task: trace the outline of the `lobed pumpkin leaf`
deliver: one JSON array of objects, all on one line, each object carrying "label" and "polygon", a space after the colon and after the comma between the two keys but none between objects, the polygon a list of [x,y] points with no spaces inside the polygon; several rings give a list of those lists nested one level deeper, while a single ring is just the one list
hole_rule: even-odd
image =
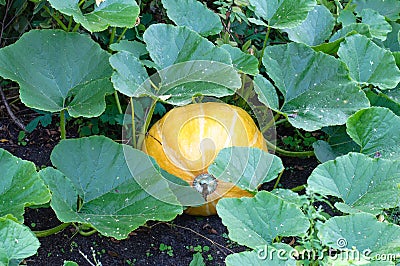
[{"label": "lobed pumpkin leaf", "polygon": [[111,65],[115,70],[112,75],[111,80],[116,90],[129,97],[138,96],[136,92],[140,87],[149,77],[145,68],[135,54],[126,51],[122,51],[112,55],[109,59]]},{"label": "lobed pumpkin leaf", "polygon": [[213,162],[208,168],[208,172],[218,179],[235,184],[237,186],[245,190],[256,191],[260,185],[276,178],[280,172],[282,172],[284,168],[281,159],[274,155],[257,148],[241,147],[229,147],[221,150]]},{"label": "lobed pumpkin leaf", "polygon": [[[145,32],[143,38],[147,45],[150,56],[158,67],[159,71],[143,84],[139,89],[135,91],[135,96],[142,95],[146,95],[159,98],[162,101],[175,105],[185,105],[191,102],[194,96],[202,95],[220,97],[231,95],[241,86],[240,76],[232,65],[232,61],[230,55],[225,49],[215,46],[209,41],[186,27],[179,27],[163,24],[156,24],[149,27]],[[130,62],[117,66],[117,73],[120,69],[129,68]],[[131,83],[125,82],[123,86],[129,87]]]},{"label": "lobed pumpkin leaf", "polygon": [[381,107],[372,107],[370,108],[362,109],[350,117],[346,123],[348,135],[361,147],[361,152],[370,156],[378,157],[395,160],[400,159],[400,117],[396,115],[389,109]]},{"label": "lobed pumpkin leaf", "polygon": [[59,169],[47,168],[39,172],[53,193],[51,205],[60,221],[67,222],[75,222],[89,224],[105,236],[110,236],[120,239],[126,238],[128,234],[149,220],[157,220],[164,221],[173,219],[178,214],[182,213],[182,207],[148,156],[143,153],[128,146],[124,147],[103,136],[93,136],[88,138],[63,140],[55,147],[51,155],[52,163]]},{"label": "lobed pumpkin leaf", "polygon": [[257,94],[259,101],[266,106],[274,110],[278,110],[279,108],[279,98],[278,96],[275,88],[269,80],[265,78],[261,75],[257,75],[254,79],[254,90]]},{"label": "lobed pumpkin leaf", "polygon": [[237,89],[241,86],[241,80],[239,75],[235,69],[230,65],[214,61],[196,60],[198,61],[189,61],[175,64],[159,71],[139,87],[134,96],[147,95],[158,98],[162,101],[170,104],[182,106],[192,102],[193,97],[202,95],[207,96],[221,97],[234,94]]},{"label": "lobed pumpkin leaf", "polygon": [[18,223],[13,220],[3,216],[0,220],[0,265],[6,265],[4,266],[13,265],[20,265],[23,259],[27,258],[36,254],[37,251],[40,246],[40,242],[27,226]]},{"label": "lobed pumpkin leaf", "polygon": [[288,34],[289,39],[292,41],[306,44],[310,46],[315,46],[324,43],[331,35],[333,29],[335,25],[335,20],[333,16],[330,12],[325,6],[321,5],[316,5],[313,10],[309,11],[307,18],[299,25],[293,28],[283,30]]},{"label": "lobed pumpkin leaf", "polygon": [[273,28],[282,29],[291,28],[295,27],[299,25],[307,18],[308,12],[312,10],[316,4],[315,0],[301,0],[297,1],[285,0],[249,0],[250,4],[254,7],[254,11],[257,16],[267,21],[269,26]]},{"label": "lobed pumpkin leaf", "polygon": [[337,197],[343,200],[344,204],[335,204],[335,206],[343,212],[357,212],[362,211],[377,214],[383,210],[395,207],[400,206],[400,189],[398,185],[400,182],[400,161],[394,161],[382,159],[373,159],[358,153],[348,153],[350,154],[339,157],[335,160],[326,162],[318,166],[309,177],[307,190],[311,192]]},{"label": "lobed pumpkin leaf", "polygon": [[338,53],[340,58],[349,68],[351,78],[363,85],[367,85],[371,84],[379,87],[382,89],[390,89],[395,87],[400,81],[400,71],[397,67],[393,55],[385,49],[379,47],[366,37],[361,35],[354,35],[346,37],[344,43],[341,43]]},{"label": "lobed pumpkin leaf", "polygon": [[146,44],[151,57],[156,64],[161,69],[183,62],[197,60],[203,60],[216,61],[230,65],[232,62],[229,53],[223,49],[215,46],[205,38],[202,37],[197,33],[184,26],[176,26],[164,24],[153,24],[147,28],[143,36],[143,38]]},{"label": "lobed pumpkin leaf", "polygon": [[80,116],[91,117],[100,115],[105,109],[105,95],[114,92],[110,78],[112,70],[108,62],[109,54],[87,36],[76,33],[69,33],[59,30],[32,30],[25,34],[15,43],[0,50],[0,76],[18,82],[20,86],[20,100],[29,107],[44,111],[57,112],[66,109],[72,117]]},{"label": "lobed pumpkin leaf", "polygon": [[[330,56],[320,52],[316,52],[311,48],[303,44],[295,43],[290,43],[285,45],[277,45],[267,47],[262,60],[268,74],[284,97],[283,105],[278,109],[273,109],[283,114],[288,117],[288,121],[295,127],[311,131],[327,126],[344,124],[349,116],[362,108],[369,106],[369,102],[365,95],[354,82],[350,80],[346,67],[342,62]],[[265,90],[271,90],[270,86]]]},{"label": "lobed pumpkin leaf", "polygon": [[338,17],[337,18],[337,22],[342,24],[342,27],[352,24],[354,24],[357,22],[357,18],[353,12],[354,11],[352,11],[348,9],[344,9],[342,10],[341,10]]},{"label": "lobed pumpkin leaf", "polygon": [[386,21],[384,16],[380,15],[377,11],[370,9],[367,8],[360,11],[358,14],[361,18],[362,19],[362,23],[366,24],[369,26],[372,37],[376,38],[383,41],[387,39],[387,34],[392,31],[392,28],[390,24]]},{"label": "lobed pumpkin leaf", "polygon": [[256,75],[259,73],[258,66],[258,62],[257,58],[253,55],[242,52],[239,48],[235,47],[232,46],[228,44],[225,44],[220,47],[222,48],[229,52],[230,55],[232,60],[232,63],[235,69],[242,73],[243,73],[251,75]]},{"label": "lobed pumpkin leaf", "polygon": [[400,15],[400,2],[396,0],[354,0],[352,3],[356,5],[355,11],[360,12],[365,9],[372,9],[376,11],[380,14],[394,21],[400,18],[399,13]]},{"label": "lobed pumpkin leaf", "polygon": [[44,204],[50,200],[50,192],[43,182],[39,177],[33,162],[23,160],[0,148],[0,168],[2,172],[0,183],[0,217],[5,216],[9,214],[15,217],[17,221],[22,222],[24,221],[24,208],[30,206]]},{"label": "lobed pumpkin leaf", "polygon": [[121,40],[121,41],[117,43],[112,43],[109,48],[116,52],[120,52],[123,51],[128,52],[132,54],[137,58],[144,55],[148,54],[148,52],[145,44],[137,41],[133,41]]},{"label": "lobed pumpkin leaf", "polygon": [[218,15],[206,7],[205,5],[198,1],[194,0],[162,0],[162,4],[167,11],[167,16],[179,26],[186,26],[191,29],[199,33],[200,35],[205,36],[214,35],[220,33],[223,27],[220,19]]},{"label": "lobed pumpkin leaf", "polygon": [[[224,198],[219,201],[217,205],[217,211],[222,220],[223,224],[228,228],[230,239],[248,247],[255,249],[261,246],[267,245],[271,245],[273,239],[277,236],[304,236],[310,225],[308,220],[299,208],[294,204],[286,201],[266,191],[259,191],[254,198]],[[270,206],[267,208],[264,206]]]},{"label": "lobed pumpkin leaf", "polygon": [[76,22],[81,24],[84,27],[91,32],[97,32],[105,30],[110,26],[117,27],[122,27],[133,28],[139,15],[139,7],[135,1],[136,0],[112,0],[102,1],[99,5],[95,5],[92,12],[84,14],[81,10],[79,5],[79,1],[71,0],[48,0],[52,7],[58,10],[62,13],[73,17]]},{"label": "lobed pumpkin leaf", "polygon": [[355,249],[359,251],[371,260],[377,255],[382,254],[397,254],[400,250],[400,226],[388,223],[380,222],[371,214],[363,213],[333,217],[331,218],[323,224],[319,224],[318,229],[318,236],[322,243],[323,244],[338,250]]}]

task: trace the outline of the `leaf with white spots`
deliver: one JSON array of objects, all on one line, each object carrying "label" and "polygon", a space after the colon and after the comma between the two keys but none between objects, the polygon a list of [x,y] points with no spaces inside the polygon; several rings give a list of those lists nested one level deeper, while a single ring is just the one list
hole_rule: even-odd
[{"label": "leaf with white spots", "polygon": [[266,191],[262,191],[257,193],[254,198],[224,198],[219,201],[217,205],[217,213],[221,218],[223,223],[228,229],[230,239],[248,247],[255,249],[260,246],[272,244],[273,239],[278,236],[304,236],[309,228],[310,224],[308,220],[299,208],[294,204],[286,201]]},{"label": "leaf with white spots", "polygon": [[381,15],[385,16],[389,19],[394,21],[400,18],[400,1],[396,0],[353,0],[352,3],[356,5],[355,11],[360,12],[365,9],[372,9],[376,11]]},{"label": "leaf with white spots", "polygon": [[114,72],[111,79],[114,85],[115,89],[125,95],[130,97],[137,96],[136,92],[138,89],[149,77],[145,68],[136,56],[135,54],[126,51],[122,51],[112,55],[109,59],[110,64],[114,68]]},{"label": "leaf with white spots", "polygon": [[349,118],[346,125],[348,135],[361,147],[360,151],[363,153],[373,157],[379,157],[394,160],[400,159],[400,117],[396,115],[389,109],[382,107],[373,107],[361,110],[360,110]]},{"label": "leaf with white spots", "polygon": [[228,44],[225,44],[220,47],[222,48],[229,52],[230,55],[232,59],[232,63],[235,69],[236,69],[242,73],[248,74],[251,75],[257,75],[259,72],[258,66],[258,62],[257,58],[253,55],[245,53],[238,48],[232,46]]},{"label": "leaf with white spots", "polygon": [[322,242],[322,244],[338,250],[352,250],[353,248],[357,250],[362,254],[366,254],[368,258],[368,261],[373,260],[374,256],[385,254],[395,254],[400,252],[400,226],[388,223],[378,221],[373,215],[365,213],[359,213],[351,215],[334,217],[322,224],[318,224],[318,237]]},{"label": "leaf with white spots", "polygon": [[112,73],[112,69],[108,62],[109,54],[96,43],[86,35],[75,33],[69,33],[58,30],[33,30],[24,34],[16,43],[0,49],[0,76],[18,82],[20,86],[20,93],[21,101],[29,107],[44,111],[55,112],[67,110],[71,116],[76,117],[82,116],[87,117],[99,116],[105,109],[105,95],[112,93],[114,89],[109,79]]},{"label": "leaf with white spots", "polygon": [[149,79],[146,80],[134,93],[135,96],[145,95],[155,97],[170,104],[182,106],[192,102],[193,97],[203,95],[208,96],[221,97],[234,94],[237,89],[241,87],[241,81],[240,76],[237,71],[232,65],[221,63],[216,61],[198,60],[190,61],[178,63],[160,70]]},{"label": "leaf with white spots", "polygon": [[44,204],[50,200],[50,192],[38,175],[36,171],[36,166],[32,162],[23,160],[0,148],[0,167],[1,171],[0,186],[0,217],[10,214],[12,215],[20,222],[24,222],[24,208],[30,206]]},{"label": "leaf with white spots", "polygon": [[297,128],[302,128],[309,131],[313,131],[321,128],[325,126],[344,124],[349,116],[362,108],[369,107],[369,102],[365,95],[355,83],[349,78],[347,69],[341,61],[321,52],[316,52],[311,48],[303,44],[297,43],[290,43],[283,45],[268,46],[265,51],[263,58],[263,63],[268,74],[284,97],[283,105],[278,109],[274,110],[287,116],[290,123]]},{"label": "leaf with white spots", "polygon": [[294,28],[284,30],[288,35],[289,39],[293,41],[303,43],[312,46],[318,45],[325,42],[330,36],[334,27],[335,23],[334,17],[326,7],[322,5],[316,5],[313,10],[309,12],[307,18],[298,26]]},{"label": "leaf with white spots", "polygon": [[232,60],[229,52],[222,48],[215,45],[197,33],[184,26],[177,26],[162,24],[156,24],[148,27],[143,37],[150,55],[158,67],[159,71],[151,77],[153,81],[148,80],[136,91],[136,95],[144,95],[156,97],[170,104],[183,106],[191,102],[193,97],[203,95],[208,96],[221,97],[234,94],[237,89],[241,87],[241,82],[239,74],[232,64]]},{"label": "leaf with white spots", "polygon": [[338,53],[341,60],[348,66],[351,78],[353,79],[362,85],[375,85],[382,89],[390,89],[395,87],[400,81],[400,70],[397,68],[395,60],[391,52],[378,46],[365,36],[359,35],[358,34],[346,37],[345,41],[341,43]]},{"label": "leaf with white spots", "polygon": [[200,35],[205,36],[214,35],[220,33],[223,27],[219,16],[211,10],[207,8],[204,4],[199,1],[195,0],[162,0],[163,7],[166,9],[168,17],[178,25],[181,26],[186,26],[191,29],[199,33]]},{"label": "leaf with white spots", "polygon": [[295,1],[291,0],[249,0],[250,4],[254,7],[254,11],[257,16],[267,21],[269,26],[273,28],[281,29],[292,28],[297,26],[303,22],[307,18],[308,12],[312,10],[316,4],[316,0],[299,0]]},{"label": "leaf with white spots", "polygon": [[40,242],[28,227],[18,223],[13,220],[6,217],[0,218],[0,265],[20,265],[23,259],[27,258],[31,256],[35,255],[40,245]]},{"label": "leaf with white spots", "polygon": [[375,38],[379,39],[383,41],[386,40],[387,36],[388,33],[391,32],[392,28],[390,24],[386,21],[384,16],[380,15],[378,12],[371,9],[362,9],[358,14],[362,19],[362,23],[369,25],[371,35]]},{"label": "leaf with white spots", "polygon": [[328,196],[333,196],[341,199],[343,203],[338,202],[334,205],[343,212],[357,212],[362,211],[377,214],[384,209],[392,208],[400,205],[400,189],[398,185],[400,182],[400,161],[394,161],[382,159],[372,159],[365,155],[358,153],[348,153],[350,154],[339,157],[333,161],[328,161],[318,166],[312,173],[308,179],[308,191]]},{"label": "leaf with white spots", "polygon": [[96,0],[96,4],[91,12],[87,13],[83,13],[80,7],[80,1],[70,0],[49,0],[50,5],[62,13],[73,17],[76,22],[79,23],[88,30],[92,32],[97,32],[105,30],[110,26],[115,27],[122,27],[133,28],[139,15],[139,7],[135,1],[136,0]]},{"label": "leaf with white spots", "polygon": [[62,140],[54,149],[51,155],[52,164],[59,169],[47,168],[39,172],[40,176],[44,179],[52,192],[51,206],[54,210],[59,220],[65,222],[75,222],[88,224],[106,236],[111,236],[117,239],[125,239],[129,233],[150,220],[158,220],[165,221],[172,220],[178,214],[182,213],[183,208],[180,204],[164,179],[149,157],[142,152],[131,147],[118,144],[103,136],[95,136],[87,138]]}]

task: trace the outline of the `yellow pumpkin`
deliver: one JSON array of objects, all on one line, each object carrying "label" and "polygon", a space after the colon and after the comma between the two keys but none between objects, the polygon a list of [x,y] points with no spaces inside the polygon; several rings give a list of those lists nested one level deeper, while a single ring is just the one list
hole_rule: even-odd
[{"label": "yellow pumpkin", "polygon": [[220,150],[226,147],[236,146],[249,147],[256,147],[267,151],[265,141],[261,133],[248,113],[241,108],[223,103],[209,102],[207,103],[198,103],[172,109],[161,119],[154,124],[148,132],[143,144],[142,150],[154,158],[161,167],[168,172],[186,181],[201,193],[206,201],[203,206],[189,207],[185,212],[189,214],[206,216],[216,214],[216,204],[221,197],[249,197],[253,194],[239,188],[233,184],[216,179],[207,172],[207,168],[213,161]]}]

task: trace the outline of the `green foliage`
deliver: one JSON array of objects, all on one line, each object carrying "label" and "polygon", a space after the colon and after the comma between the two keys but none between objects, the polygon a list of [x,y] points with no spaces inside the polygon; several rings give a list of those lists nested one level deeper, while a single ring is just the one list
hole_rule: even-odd
[{"label": "green foliage", "polygon": [[[229,231],[230,243],[237,242],[251,250],[228,255],[226,265],[297,265],[333,265],[353,265],[350,259],[329,257],[329,249],[341,254],[350,251],[372,251],[358,263],[386,265],[374,260],[383,252],[400,252],[399,218],[400,83],[399,0],[300,0],[229,0],[207,1],[185,0],[140,1],[126,0],[86,1],[0,1],[0,15],[6,23],[0,23],[0,74],[3,87],[10,88],[13,80],[18,83],[21,102],[39,113],[17,137],[18,145],[27,146],[27,133],[52,124],[53,113],[59,112],[62,139],[66,137],[65,121],[69,121],[83,138],[63,140],[51,151],[52,166],[37,172],[35,165],[0,149],[0,167],[3,171],[0,189],[0,235],[0,264],[15,265],[36,252],[39,242],[23,224],[24,207],[47,203],[52,196],[50,205],[61,222],[77,224],[83,234],[98,231],[103,235],[123,239],[133,230],[151,220],[168,221],[181,213],[186,202],[202,204],[204,199],[185,182],[159,168],[153,159],[138,150],[150,125],[172,107],[205,100],[206,95],[246,108],[254,117],[265,119],[265,109],[270,108],[284,131],[293,132],[281,140],[291,150],[306,150],[312,146],[317,157],[322,163],[310,175],[302,195],[286,189],[256,192],[261,184],[275,179],[284,168],[280,157],[259,150],[237,147],[222,150],[208,170],[216,177],[253,192],[255,198],[221,199],[217,206],[218,213]],[[190,246],[193,256],[192,265],[201,265],[213,259],[207,246]],[[296,252],[299,256],[285,260],[269,257],[270,252]],[[258,121],[269,141],[272,121]],[[108,137],[119,141],[121,128],[125,129],[126,140],[135,147],[119,144]],[[161,243],[158,249],[172,258],[175,254],[171,246]],[[310,250],[320,252],[325,258],[304,257]],[[123,109],[132,107],[134,113],[123,114]]]}]

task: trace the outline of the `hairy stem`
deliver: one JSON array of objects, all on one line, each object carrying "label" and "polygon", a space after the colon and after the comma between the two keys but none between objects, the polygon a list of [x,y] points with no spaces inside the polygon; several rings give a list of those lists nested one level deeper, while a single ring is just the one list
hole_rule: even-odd
[{"label": "hairy stem", "polygon": [[291,189],[291,191],[296,192],[297,192],[301,191],[305,189],[305,185],[304,184],[299,186],[298,186]]},{"label": "hairy stem", "polygon": [[118,108],[118,112],[121,114],[123,114],[122,108],[120,102],[118,92],[116,89],[114,92],[114,95],[117,107]]},{"label": "hairy stem", "polygon": [[65,110],[61,110],[60,113],[60,138],[62,139],[66,139],[66,123],[65,114]]},{"label": "hairy stem", "polygon": [[57,233],[63,230],[71,224],[72,223],[63,223],[53,228],[45,230],[37,231],[33,231],[36,237],[44,237],[52,235]]},{"label": "hairy stem", "polygon": [[281,172],[278,177],[274,185],[273,189],[276,189],[279,184],[281,178],[283,174],[284,170],[282,171]]},{"label": "hairy stem", "polygon": [[268,26],[265,38],[263,44],[263,45],[259,59],[258,67],[259,69],[262,63],[262,59],[264,54],[265,48],[266,48],[269,37],[270,32],[271,28]]},{"label": "hairy stem", "polygon": [[289,151],[282,149],[278,147],[266,140],[267,147],[271,149],[284,156],[293,157],[310,157],[315,155],[314,152],[315,151],[305,151],[297,152]]},{"label": "hairy stem", "polygon": [[44,8],[50,15],[58,24],[64,31],[68,31],[67,25],[66,27],[65,24],[55,15],[50,10],[47,6],[43,6]]}]

